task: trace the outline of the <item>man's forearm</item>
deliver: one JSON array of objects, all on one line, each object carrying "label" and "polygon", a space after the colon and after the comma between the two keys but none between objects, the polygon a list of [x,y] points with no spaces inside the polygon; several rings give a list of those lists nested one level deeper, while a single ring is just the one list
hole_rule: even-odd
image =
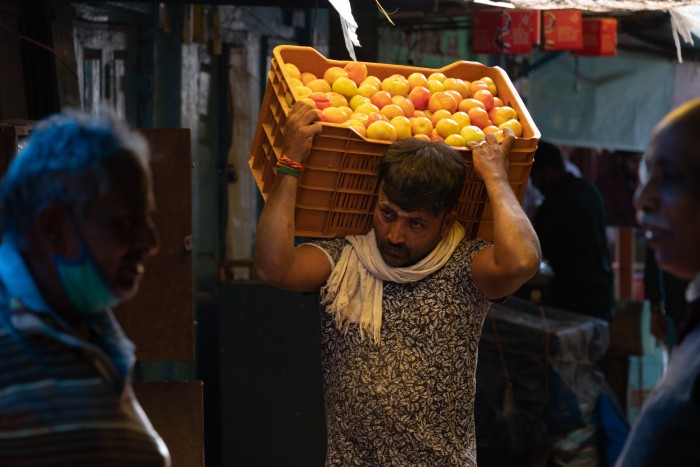
[{"label": "man's forearm", "polygon": [[270,192],[261,213],[257,228],[254,261],[254,265],[256,276],[267,283],[274,273],[282,273],[294,260],[294,235],[295,227],[294,220],[298,179],[294,176],[277,173]]},{"label": "man's forearm", "polygon": [[488,192],[493,219],[494,260],[498,266],[522,275],[526,276],[525,281],[534,274],[539,266],[541,254],[539,241],[531,223],[517,199],[506,177],[502,176],[484,180]]}]

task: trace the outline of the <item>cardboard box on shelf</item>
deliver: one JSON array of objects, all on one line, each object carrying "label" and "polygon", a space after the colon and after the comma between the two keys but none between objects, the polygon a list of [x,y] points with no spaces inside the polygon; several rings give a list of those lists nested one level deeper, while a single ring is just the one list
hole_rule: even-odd
[{"label": "cardboard box on shelf", "polygon": [[571,52],[575,55],[584,56],[613,56],[617,54],[617,31],[618,21],[614,18],[583,18],[582,26],[583,36],[583,48]]},{"label": "cardboard box on shelf", "polygon": [[472,16],[472,52],[479,54],[514,54],[531,52],[533,44],[539,44],[539,10],[503,9],[484,9],[475,11]]},{"label": "cardboard box on shelf", "polygon": [[543,41],[542,46],[543,50],[549,51],[570,50],[580,49],[583,45],[582,20],[581,10],[546,10],[542,12],[542,35]]}]

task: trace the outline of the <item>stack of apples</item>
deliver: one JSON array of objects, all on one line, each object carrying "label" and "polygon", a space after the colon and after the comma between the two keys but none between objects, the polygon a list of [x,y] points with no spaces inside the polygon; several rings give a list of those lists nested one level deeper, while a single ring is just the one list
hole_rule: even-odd
[{"label": "stack of apples", "polygon": [[523,129],[516,110],[502,102],[498,95],[498,90],[493,80],[486,76],[471,82],[436,72],[426,75],[420,72],[415,72],[408,75],[394,74],[384,79],[369,75],[366,64],[359,62],[350,62],[343,66],[329,66],[321,77],[301,69],[292,63],[284,63],[288,76],[287,80],[293,95],[285,95],[289,105],[294,100],[304,101],[315,109],[321,121],[339,124],[350,127],[363,137],[387,141],[411,137],[432,141],[441,140],[454,147],[465,147],[469,141],[480,141],[489,133],[494,133],[499,141],[503,136],[503,129],[509,127],[517,137],[521,136]]}]

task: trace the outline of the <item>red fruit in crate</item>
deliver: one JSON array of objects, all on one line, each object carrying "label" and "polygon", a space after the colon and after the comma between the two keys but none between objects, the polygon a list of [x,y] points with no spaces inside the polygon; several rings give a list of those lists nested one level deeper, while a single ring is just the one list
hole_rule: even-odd
[{"label": "red fruit in crate", "polygon": [[314,101],[316,105],[316,108],[322,110],[331,105],[329,98],[326,93],[322,92],[313,92],[307,97]]},{"label": "red fruit in crate", "polygon": [[476,126],[481,129],[493,124],[489,118],[487,111],[478,107],[470,109],[467,113],[469,117],[471,124]]},{"label": "red fruit in crate", "polygon": [[413,104],[416,110],[423,110],[428,108],[428,104],[431,94],[430,90],[426,87],[422,86],[419,86],[412,88],[407,97]]},{"label": "red fruit in crate", "polygon": [[373,94],[370,98],[371,103],[381,109],[386,105],[392,104],[392,95],[387,91],[383,91],[378,91]]},{"label": "red fruit in crate", "polygon": [[494,98],[490,91],[481,89],[477,91],[473,94],[473,98],[480,101],[484,104],[485,110],[490,111],[494,106]]},{"label": "red fruit in crate", "polygon": [[368,74],[367,66],[362,62],[358,62],[355,61],[347,63],[344,67],[344,69],[347,73],[347,77],[353,81],[358,86],[367,78]]},{"label": "red fruit in crate", "polygon": [[449,111],[450,113],[454,113],[457,109],[458,105],[454,97],[450,94],[443,91],[439,91],[431,95],[428,104],[428,109],[432,112],[442,109]]}]

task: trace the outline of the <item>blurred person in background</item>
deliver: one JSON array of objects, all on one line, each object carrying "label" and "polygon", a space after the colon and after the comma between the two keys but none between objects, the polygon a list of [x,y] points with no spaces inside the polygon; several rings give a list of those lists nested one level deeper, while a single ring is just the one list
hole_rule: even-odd
[{"label": "blurred person in background", "polygon": [[136,400],[129,377],[135,361],[134,346],[123,333],[110,308],[136,296],[146,261],[158,251],[158,240],[152,217],[155,207],[146,141],[120,124],[109,114],[91,116],[69,111],[49,117],[35,126],[26,147],[14,158],[1,184],[0,195],[2,210],[2,242],[0,246],[0,465],[7,467],[128,465],[161,467],[171,465],[168,450]]},{"label": "blurred person in background", "polygon": [[535,212],[533,224],[541,243],[543,256],[554,272],[553,285],[553,306],[610,321],[614,305],[614,279],[605,230],[605,215],[603,201],[599,191],[592,183],[567,171],[563,156],[556,146],[545,141],[539,141],[531,172],[532,183],[543,193],[544,199]]},{"label": "blurred person in background", "polygon": [[700,444],[697,437],[700,432],[700,131],[700,99],[695,99],[675,109],[662,119],[653,131],[642,174],[642,183],[637,192],[635,200],[640,227],[644,230],[649,245],[654,251],[657,264],[661,269],[689,282],[686,292],[688,308],[678,330],[678,343],[667,369],[651,395],[646,401],[617,463],[617,467],[676,466],[700,465]]}]

